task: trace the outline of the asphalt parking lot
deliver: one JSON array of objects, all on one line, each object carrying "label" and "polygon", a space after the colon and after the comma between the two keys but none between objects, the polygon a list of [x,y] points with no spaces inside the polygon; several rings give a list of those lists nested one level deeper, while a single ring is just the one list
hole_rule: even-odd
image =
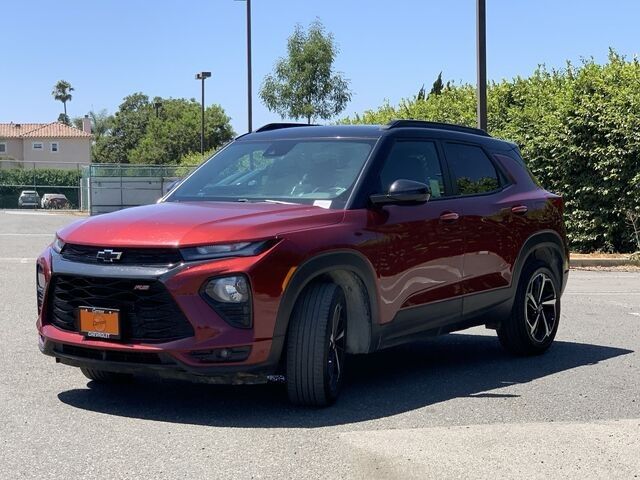
[{"label": "asphalt parking lot", "polygon": [[0,415],[0,478],[365,478],[640,478],[640,273],[573,271],[564,297],[561,323],[556,343],[544,357],[514,359],[502,351],[493,332],[479,328],[362,357],[351,358],[348,383],[337,405],[325,410],[291,408],[280,385],[232,387],[146,380],[110,389],[87,381],[77,369],[60,365],[37,351],[34,259],[59,227],[78,218],[71,215],[0,211]]}]

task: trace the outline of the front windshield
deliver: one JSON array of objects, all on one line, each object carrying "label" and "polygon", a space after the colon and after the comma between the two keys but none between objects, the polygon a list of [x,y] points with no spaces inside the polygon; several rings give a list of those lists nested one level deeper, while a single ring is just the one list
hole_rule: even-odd
[{"label": "front windshield", "polygon": [[165,201],[265,201],[315,204],[327,207],[340,208],[344,205],[356,179],[373,147],[375,139],[334,139],[314,140],[279,140],[263,142],[240,141],[233,143],[215,155],[176,188]]}]

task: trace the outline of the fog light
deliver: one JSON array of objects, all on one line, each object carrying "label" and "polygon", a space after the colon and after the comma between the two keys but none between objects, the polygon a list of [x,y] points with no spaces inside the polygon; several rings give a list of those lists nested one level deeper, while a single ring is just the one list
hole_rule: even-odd
[{"label": "fog light", "polygon": [[251,346],[240,346],[238,347],[234,347],[204,350],[194,351],[190,352],[190,356],[197,360],[198,362],[203,363],[239,362],[247,359],[251,351]]},{"label": "fog light", "polygon": [[211,298],[216,301],[227,303],[241,303],[249,301],[249,289],[247,280],[242,276],[232,276],[230,277],[224,277],[211,280],[208,282],[205,288],[205,293]]}]

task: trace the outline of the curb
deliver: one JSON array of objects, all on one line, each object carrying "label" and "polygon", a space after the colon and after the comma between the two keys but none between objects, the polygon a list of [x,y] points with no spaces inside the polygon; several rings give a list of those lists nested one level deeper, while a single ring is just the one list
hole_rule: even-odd
[{"label": "curb", "polygon": [[640,266],[640,261],[633,260],[629,258],[580,258],[576,259],[570,258],[570,268],[579,267],[606,267],[629,266]]}]

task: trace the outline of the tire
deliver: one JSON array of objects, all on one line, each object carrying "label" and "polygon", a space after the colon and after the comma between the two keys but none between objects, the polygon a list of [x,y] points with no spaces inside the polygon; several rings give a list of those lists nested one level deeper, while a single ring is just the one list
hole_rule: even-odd
[{"label": "tire", "polygon": [[497,332],[500,342],[505,349],[514,354],[523,356],[540,354],[546,351],[552,343],[556,335],[560,318],[560,289],[557,277],[544,262],[535,261],[527,264],[522,273],[517,289],[512,311],[509,317],[502,323]]},{"label": "tire", "polygon": [[81,370],[85,377],[86,377],[90,380],[95,381],[101,383],[122,383],[130,381],[134,377],[130,374],[113,372],[89,368],[81,367]]},{"label": "tire", "polygon": [[331,283],[317,283],[308,287],[298,300],[291,316],[287,340],[286,381],[289,400],[297,405],[320,407],[328,406],[336,400],[343,380],[347,327],[347,314],[345,297],[341,287]]}]

